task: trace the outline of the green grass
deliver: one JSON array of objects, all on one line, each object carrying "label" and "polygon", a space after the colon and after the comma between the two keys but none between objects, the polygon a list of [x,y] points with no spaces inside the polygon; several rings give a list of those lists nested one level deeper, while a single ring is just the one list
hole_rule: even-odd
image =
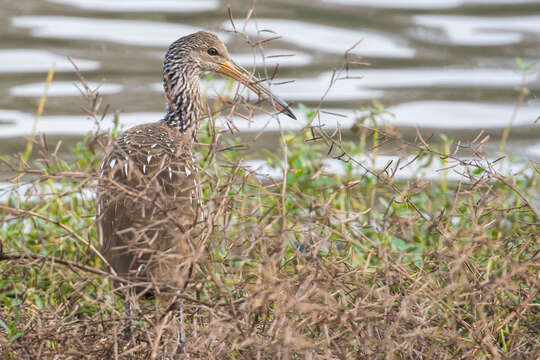
[{"label": "green grass", "polygon": [[[186,313],[187,347],[193,358],[343,358],[536,358],[539,352],[538,329],[538,270],[540,230],[537,206],[540,190],[538,165],[531,162],[517,175],[494,171],[481,157],[463,160],[453,140],[443,137],[441,143],[405,142],[379,120],[385,108],[375,103],[356,140],[346,142],[317,128],[283,135],[279,151],[262,154],[268,164],[285,172],[287,178],[271,180],[259,177],[238,166],[250,151],[219,149],[238,146],[240,141],[224,134],[219,142],[211,122],[203,124],[198,141],[218,146],[199,146],[207,220],[203,230],[205,256],[198,260],[187,288],[182,293]],[[109,274],[97,254],[94,199],[97,170],[108,136],[87,135],[70,154],[76,160],[68,162],[57,157],[53,147],[38,138],[33,151],[39,156],[20,169],[15,186],[29,185],[25,192],[12,192],[0,209],[1,226],[0,281],[0,355],[5,359],[40,358],[150,358],[169,350],[159,343],[168,339],[157,333],[163,311],[151,301],[143,301],[135,311],[135,342],[124,337],[123,300],[112,292]],[[404,154],[418,155],[415,162],[426,166],[437,161],[444,167],[455,161],[467,166],[469,179],[454,184],[444,175],[436,182],[420,178],[401,181],[392,176],[403,164],[390,164],[386,171],[374,171],[372,165],[380,152],[378,143],[391,141]],[[342,160],[343,177],[324,172],[322,159],[327,155]],[[18,170],[19,158],[5,159],[5,166]],[[314,111],[303,107],[308,119],[316,115]],[[362,153],[368,160],[354,160]],[[480,148],[480,143],[471,143],[470,148]]]}]

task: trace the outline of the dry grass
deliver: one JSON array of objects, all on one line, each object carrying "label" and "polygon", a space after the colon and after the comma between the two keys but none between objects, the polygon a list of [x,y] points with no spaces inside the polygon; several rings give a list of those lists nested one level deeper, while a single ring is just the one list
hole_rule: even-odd
[{"label": "dry grass", "polygon": [[[27,162],[21,157],[4,158],[4,166],[17,174],[9,199],[0,205],[0,320],[0,359],[138,359],[173,358],[230,359],[350,359],[354,358],[417,359],[536,359],[539,354],[539,218],[534,201],[538,196],[540,174],[534,162],[518,173],[510,174],[485,158],[482,137],[469,144],[437,144],[419,135],[415,142],[405,142],[393,128],[362,125],[358,141],[343,142],[339,133],[329,134],[314,125],[294,134],[282,134],[280,155],[269,154],[266,162],[281,169],[286,178],[264,178],[243,168],[239,162],[245,155],[227,133],[213,127],[215,115],[204,126],[199,137],[205,213],[201,242],[205,255],[194,259],[193,271],[185,289],[171,289],[184,304],[187,344],[184,354],[170,335],[174,308],[164,309],[151,300],[140,300],[132,313],[135,328],[132,337],[125,334],[124,300],[113,292],[113,278],[123,288],[140,284],[141,279],[125,279],[114,276],[101,261],[97,247],[94,198],[97,170],[103,150],[118,131],[88,135],[74,151],[74,160],[64,161],[42,136],[33,142],[36,158]],[[464,179],[456,184],[419,178],[398,182],[395,176],[412,163],[390,163],[383,171],[374,171],[367,161],[358,161],[361,152],[373,160],[383,145],[401,154],[415,154],[414,163],[425,164],[443,159],[447,174],[458,170],[449,167],[459,165]],[[99,123],[102,109],[100,96],[88,88],[86,112]],[[326,173],[321,165],[324,153],[342,161],[343,177]],[[167,289],[167,284],[153,283],[148,285]],[[377,111],[371,111],[371,120],[377,119]]]}]

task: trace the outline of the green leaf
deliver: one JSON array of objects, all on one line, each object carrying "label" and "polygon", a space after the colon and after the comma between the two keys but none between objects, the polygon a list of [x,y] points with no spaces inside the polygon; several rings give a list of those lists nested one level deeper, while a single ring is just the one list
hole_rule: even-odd
[{"label": "green leaf", "polygon": [[7,333],[10,333],[10,329],[11,330],[7,325],[1,318],[0,321],[0,326],[2,326]]},{"label": "green leaf", "polygon": [[521,57],[516,57],[515,60],[516,63],[519,68],[523,70],[525,67],[525,66]]},{"label": "green leaf", "polygon": [[9,341],[12,342],[14,341],[23,335],[23,332],[21,331],[17,331],[14,335],[10,337]]}]

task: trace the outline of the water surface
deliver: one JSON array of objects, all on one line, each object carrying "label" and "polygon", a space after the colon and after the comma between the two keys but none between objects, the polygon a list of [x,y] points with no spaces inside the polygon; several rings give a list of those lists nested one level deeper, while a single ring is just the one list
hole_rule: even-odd
[{"label": "water surface", "polygon": [[[523,161],[540,159],[540,122],[535,122],[540,114],[538,62],[540,55],[540,0],[415,0],[411,1],[385,0],[258,1],[255,13],[246,25],[244,18],[248,9],[245,2],[233,1],[234,27],[245,35],[233,33],[224,2],[219,0],[188,1],[98,0],[22,0],[3,4],[0,49],[0,153],[20,151],[24,136],[29,135],[47,72],[54,65],[57,71],[51,85],[44,115],[38,124],[38,131],[71,143],[95,126],[80,109],[83,104],[69,56],[73,58],[93,87],[98,87],[106,102],[120,111],[120,120],[126,126],[159,120],[164,110],[161,80],[161,63],[168,44],[179,37],[201,29],[217,32],[227,44],[234,60],[261,74],[279,69],[271,88],[295,107],[300,103],[327,110],[317,121],[328,129],[339,127],[346,133],[363,114],[361,109],[375,100],[382,101],[393,115],[384,116],[384,121],[402,130],[406,136],[415,136],[415,127],[429,134],[445,133],[465,140],[473,138],[482,130],[491,135],[491,149],[497,149],[501,134],[512,116],[519,86],[524,79],[513,59],[518,56],[533,68],[526,78],[531,93],[515,117],[507,150]],[[249,122],[240,118],[221,119],[217,122],[225,126],[229,121],[245,138],[252,138],[262,130],[267,134],[259,147],[272,145],[280,126],[286,130],[297,131],[307,125],[302,115],[297,122],[278,120],[270,114],[258,114]],[[227,81],[216,76],[212,82],[203,81],[203,89],[209,98],[236,92]],[[372,66],[352,66],[343,72],[344,53],[356,44],[351,51]],[[264,43],[264,49],[246,44],[246,34],[252,42],[277,38]],[[104,119],[104,127],[112,126],[112,115]],[[240,94],[256,98],[241,89]]]}]

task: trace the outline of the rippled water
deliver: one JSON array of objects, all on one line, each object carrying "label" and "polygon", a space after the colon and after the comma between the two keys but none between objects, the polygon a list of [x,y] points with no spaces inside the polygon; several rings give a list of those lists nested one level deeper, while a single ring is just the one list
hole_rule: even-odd
[{"label": "rippled water", "polygon": [[[248,10],[246,1],[232,1],[236,29],[243,30],[253,39],[280,38],[266,43],[264,54],[253,52],[241,36],[228,32],[232,27],[228,19],[225,2],[217,0],[180,1],[176,0],[33,0],[5,1],[0,16],[0,76],[2,83],[0,90],[0,153],[9,153],[20,150],[23,136],[30,134],[35,110],[43,90],[47,71],[55,63],[56,73],[50,88],[45,113],[38,125],[38,131],[72,140],[94,127],[79,108],[83,103],[78,90],[72,83],[77,80],[67,56],[72,56],[93,87],[99,87],[107,102],[123,111],[119,118],[126,126],[160,119],[164,106],[161,82],[161,60],[168,44],[181,36],[202,29],[218,32],[227,43],[233,58],[244,66],[272,69],[279,64],[278,76],[271,88],[292,104],[318,105],[324,94],[323,109],[344,116],[321,115],[321,122],[328,128],[339,126],[346,130],[354,124],[359,109],[375,99],[384,103],[395,116],[387,116],[387,121],[406,132],[416,126],[429,133],[444,133],[472,140],[480,130],[487,130],[495,144],[510,120],[522,77],[514,61],[517,55],[535,69],[526,79],[532,92],[516,117],[507,149],[522,159],[540,159],[540,122],[534,122],[540,115],[538,64],[540,57],[540,0],[340,0],[258,1],[254,16],[246,25],[243,18]],[[326,93],[333,76],[333,69],[343,67],[344,52],[360,40],[354,51],[372,65],[353,68]],[[255,133],[264,129],[270,138],[278,123],[262,113],[249,122],[240,118],[230,119],[245,134]],[[218,78],[210,83],[202,82],[210,98],[227,89],[227,81]],[[306,123],[302,116],[297,122],[281,122],[286,129],[299,129]]]}]

